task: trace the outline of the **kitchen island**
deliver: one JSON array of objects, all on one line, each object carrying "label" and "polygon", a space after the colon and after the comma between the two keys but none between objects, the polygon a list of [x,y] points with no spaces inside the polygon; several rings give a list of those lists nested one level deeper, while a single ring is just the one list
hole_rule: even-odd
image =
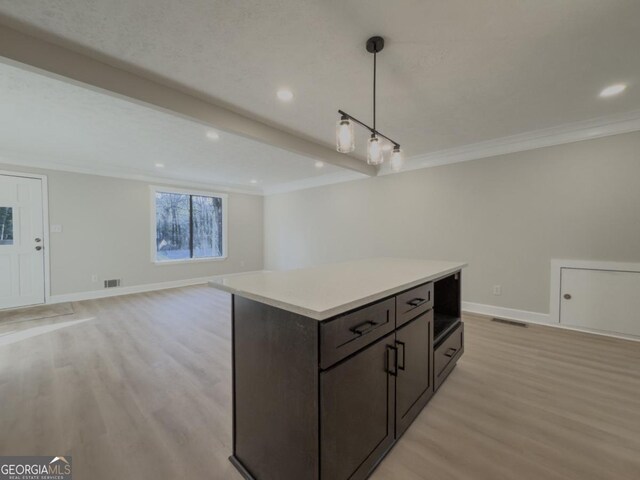
[{"label": "kitchen island", "polygon": [[247,273],[215,278],[209,285],[232,294],[233,392],[233,455],[229,458],[245,478],[259,480],[357,480],[367,478],[417,416],[453,369],[464,350],[464,326],[461,320],[461,273],[464,263],[406,259],[382,258],[355,261],[289,271]]}]

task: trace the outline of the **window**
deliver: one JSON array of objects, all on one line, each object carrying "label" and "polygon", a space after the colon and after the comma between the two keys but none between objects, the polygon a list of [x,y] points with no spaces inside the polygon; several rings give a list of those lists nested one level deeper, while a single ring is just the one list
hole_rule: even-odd
[{"label": "window", "polygon": [[226,196],[177,190],[171,190],[153,187],[154,222],[154,262],[173,262],[209,259],[220,259],[226,257]]},{"label": "window", "polygon": [[0,245],[13,245],[13,211],[12,207],[0,207]]}]

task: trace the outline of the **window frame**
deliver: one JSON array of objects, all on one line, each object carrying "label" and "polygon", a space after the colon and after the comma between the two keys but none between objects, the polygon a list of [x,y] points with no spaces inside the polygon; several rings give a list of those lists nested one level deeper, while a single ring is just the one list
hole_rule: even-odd
[{"label": "window frame", "polygon": [[[228,233],[228,195],[224,193],[180,188],[156,186],[150,186],[150,205],[151,209],[150,222],[150,244],[151,262],[158,266],[195,263],[225,261],[228,257],[227,245]],[[157,236],[156,209],[156,193],[162,193],[177,194],[220,198],[222,203],[222,256],[168,260],[157,260],[157,249],[156,240]]]}]

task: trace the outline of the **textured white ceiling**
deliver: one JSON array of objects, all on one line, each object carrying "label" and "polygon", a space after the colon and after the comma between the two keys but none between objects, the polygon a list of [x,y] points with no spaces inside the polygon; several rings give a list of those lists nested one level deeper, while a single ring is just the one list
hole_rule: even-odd
[{"label": "textured white ceiling", "polygon": [[[0,161],[15,161],[42,166],[107,174],[160,177],[192,183],[207,184],[258,192],[275,188],[291,182],[327,180],[357,178],[361,175],[327,164],[316,169],[315,160],[221,131],[219,141],[212,142],[206,135],[210,129],[203,125],[126,100],[8,65],[0,63]],[[155,163],[165,164],[163,169],[156,168]],[[252,179],[258,180],[257,184],[251,184]]]},{"label": "textured white ceiling", "polygon": [[[376,0],[132,0],[107,2],[103,0],[0,0],[0,21],[36,33],[63,44],[76,46],[125,64],[134,69],[175,82],[266,121],[332,145],[338,107],[368,121],[371,113],[371,55],[364,50],[364,40],[373,33],[385,36],[388,44],[379,57],[379,128],[399,141],[411,156],[640,108],[640,55],[636,55],[640,37],[640,0],[398,0],[392,1]],[[597,97],[602,86],[623,81],[631,86],[621,97],[604,100]],[[274,95],[282,85],[292,89],[296,97],[291,104],[282,104]],[[361,156],[364,139],[359,138]]]}]

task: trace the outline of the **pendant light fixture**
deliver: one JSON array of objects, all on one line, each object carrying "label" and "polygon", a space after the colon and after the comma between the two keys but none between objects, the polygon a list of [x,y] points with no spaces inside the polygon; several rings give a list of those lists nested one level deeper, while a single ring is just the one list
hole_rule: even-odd
[{"label": "pendant light fixture", "polygon": [[355,139],[353,123],[346,115],[342,115],[341,119],[338,122],[336,129],[337,151],[341,153],[349,153],[354,151],[355,147]]},{"label": "pendant light fixture", "polygon": [[370,139],[369,137],[367,152],[367,163],[371,165],[379,165],[383,163],[384,159],[382,146],[379,138],[376,134],[372,133]]},{"label": "pendant light fixture", "polygon": [[401,170],[404,162],[403,155],[399,147],[394,148],[390,158],[390,163],[392,171],[397,172]]},{"label": "pendant light fixture", "polygon": [[390,160],[392,171],[399,171],[402,167],[404,161],[402,152],[399,143],[384,135],[376,129],[376,86],[377,64],[377,55],[384,47],[384,39],[379,36],[375,36],[368,39],[366,43],[366,48],[368,52],[373,53],[374,57],[373,68],[373,128],[349,114],[341,110],[337,110],[341,117],[337,124],[336,131],[336,135],[337,151],[344,153],[349,153],[354,151],[355,145],[354,122],[358,124],[370,131],[371,134],[368,142],[367,153],[367,163],[371,165],[381,165],[384,161],[383,139],[389,142],[393,145],[393,149]]}]

